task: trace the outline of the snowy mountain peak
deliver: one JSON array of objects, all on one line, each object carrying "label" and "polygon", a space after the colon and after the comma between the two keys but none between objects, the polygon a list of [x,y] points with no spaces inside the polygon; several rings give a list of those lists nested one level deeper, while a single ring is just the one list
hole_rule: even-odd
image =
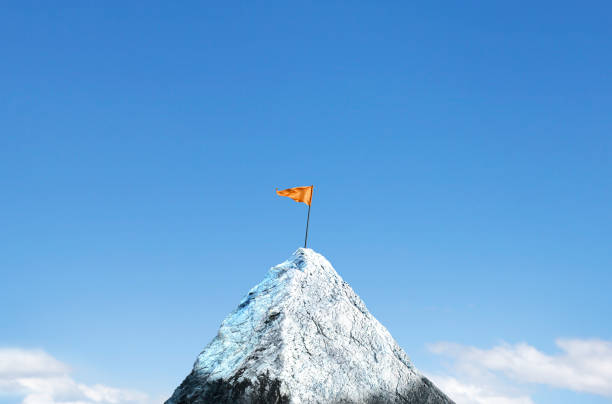
[{"label": "snowy mountain peak", "polygon": [[310,249],[300,247],[288,260],[270,269],[263,281],[250,290],[237,307],[222,323],[217,335],[198,356],[192,371],[169,399],[166,404],[207,403],[448,403],[453,403],[415,369],[402,349],[398,346],[389,333],[369,312],[366,306],[323,256]]},{"label": "snowy mountain peak", "polygon": [[288,269],[293,268],[301,270],[304,272],[322,270],[327,270],[331,269],[337,277],[337,274],[327,259],[313,250],[308,248],[298,248],[287,261],[286,261],[271,269],[280,268]]}]

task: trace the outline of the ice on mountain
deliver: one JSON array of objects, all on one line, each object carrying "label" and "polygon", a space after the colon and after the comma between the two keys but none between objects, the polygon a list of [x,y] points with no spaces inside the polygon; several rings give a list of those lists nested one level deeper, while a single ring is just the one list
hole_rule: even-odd
[{"label": "ice on mountain", "polygon": [[453,402],[416,370],[403,350],[399,347],[390,334],[369,312],[363,302],[323,256],[310,249],[300,248],[286,261],[270,269],[264,280],[249,291],[235,310],[223,321],[217,335],[197,358],[192,371],[165,404],[236,403],[382,403],[447,404]]}]

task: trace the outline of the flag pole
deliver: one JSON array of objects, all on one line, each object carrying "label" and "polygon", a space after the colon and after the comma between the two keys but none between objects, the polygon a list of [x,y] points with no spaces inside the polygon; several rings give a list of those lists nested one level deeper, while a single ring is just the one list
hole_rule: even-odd
[{"label": "flag pole", "polygon": [[307,205],[309,206],[308,211],[307,219],[306,232],[305,239],[304,248],[307,248],[308,231],[309,223],[310,212],[312,200],[313,187],[311,184],[310,203]]},{"label": "flag pole", "polygon": [[310,204],[309,204],[307,220],[306,231],[305,239],[304,248],[307,248],[308,230],[309,225],[310,209],[311,208]]}]

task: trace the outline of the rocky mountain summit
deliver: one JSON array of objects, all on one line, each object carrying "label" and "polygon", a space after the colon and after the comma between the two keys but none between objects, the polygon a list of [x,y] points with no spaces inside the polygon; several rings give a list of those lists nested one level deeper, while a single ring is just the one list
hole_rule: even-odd
[{"label": "rocky mountain summit", "polygon": [[244,403],[278,403],[319,403],[323,404],[364,403],[453,404],[450,399],[415,369],[405,353],[397,344],[387,330],[368,311],[364,303],[324,257],[310,249],[299,248],[288,261],[270,269],[266,277],[243,298],[236,310],[223,321],[217,335],[199,355],[191,372],[165,404]]}]

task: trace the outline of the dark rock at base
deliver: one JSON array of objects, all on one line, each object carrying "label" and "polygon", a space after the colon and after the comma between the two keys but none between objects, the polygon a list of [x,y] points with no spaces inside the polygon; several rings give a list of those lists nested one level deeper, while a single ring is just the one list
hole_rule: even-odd
[{"label": "dark rock at base", "polygon": [[[235,377],[230,380],[224,380],[220,379],[209,382],[200,380],[192,372],[183,382],[172,397],[173,403],[178,404],[291,404],[290,397],[281,393],[281,381],[277,379],[270,379],[269,373],[258,376],[256,383],[252,384],[247,380],[237,381]],[[397,392],[393,397],[373,396],[360,403],[349,400],[339,400],[329,404],[453,404],[428,378],[423,378],[419,386],[403,393]]]},{"label": "dark rock at base", "polygon": [[290,404],[289,398],[280,392],[281,381],[277,379],[270,379],[269,373],[259,375],[256,382],[252,383],[248,380],[237,381],[241,374],[238,374],[229,380],[218,379],[210,382],[201,380],[192,372],[181,384],[171,399],[173,403],[180,404],[207,404],[212,403],[227,404],[231,403],[242,404]]}]

